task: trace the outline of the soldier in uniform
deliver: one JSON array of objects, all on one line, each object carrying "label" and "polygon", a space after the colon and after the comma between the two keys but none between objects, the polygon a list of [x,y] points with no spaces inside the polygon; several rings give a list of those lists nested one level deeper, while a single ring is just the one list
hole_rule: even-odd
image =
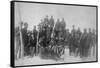
[{"label": "soldier in uniform", "polygon": [[49,46],[51,39],[51,35],[53,30],[54,22],[53,16],[51,16],[50,20],[48,20],[46,31],[46,36],[47,40],[46,41],[46,45]]},{"label": "soldier in uniform", "polygon": [[49,28],[50,26],[53,30],[54,23],[54,19],[52,15],[49,21]]},{"label": "soldier in uniform", "polygon": [[57,44],[59,40],[58,35],[59,37],[59,32],[60,32],[58,28],[59,28],[59,23],[60,23],[59,19],[57,19],[57,23],[56,21],[54,32],[55,36],[53,37],[56,39],[54,39]]},{"label": "soldier in uniform", "polygon": [[95,29],[93,29],[92,34],[92,44],[93,52],[93,56],[95,56],[96,52],[95,53],[96,49],[96,42],[97,44],[96,38],[96,34]]},{"label": "soldier in uniform", "polygon": [[33,45],[32,45],[34,48],[34,53],[36,56],[36,51],[37,39],[37,33],[36,26],[34,26],[32,37],[33,41]]},{"label": "soldier in uniform", "polygon": [[76,55],[77,57],[80,53],[80,42],[82,33],[79,27],[78,28],[77,32],[76,35],[77,33],[76,37],[77,41],[77,46]]},{"label": "soldier in uniform", "polygon": [[70,49],[70,55],[73,55],[71,54],[75,55],[76,54],[77,42],[76,33],[75,26],[73,24],[73,28],[71,32],[71,37],[70,42],[71,40],[70,44],[71,42],[70,47],[69,51]]},{"label": "soldier in uniform", "polygon": [[28,31],[28,39],[29,37],[28,42],[27,48],[28,50],[27,54],[28,52],[28,55],[32,56],[32,52],[31,54],[33,46],[33,45],[32,32],[30,31]]},{"label": "soldier in uniform", "polygon": [[87,46],[88,52],[87,56],[91,56],[91,52],[93,43],[92,34],[91,28],[89,28],[89,30],[87,40],[88,41],[87,44],[88,48]]},{"label": "soldier in uniform", "polygon": [[[42,24],[44,24],[40,26],[42,26],[40,33],[39,31],[39,42],[41,47],[45,48],[47,45],[47,37],[48,25],[47,24],[49,20],[48,21],[48,16],[45,16],[47,17],[43,20],[45,21],[42,21]],[[49,38],[49,35],[48,36]]]},{"label": "soldier in uniform", "polygon": [[87,29],[85,28],[80,41],[80,58],[86,57],[88,53],[86,52],[88,52],[87,39],[88,34],[87,33]]},{"label": "soldier in uniform", "polygon": [[29,40],[27,31],[28,25],[27,23],[24,23],[24,28],[22,28],[22,34],[24,46],[24,55],[28,55],[28,47],[27,49],[28,43],[28,38]]}]

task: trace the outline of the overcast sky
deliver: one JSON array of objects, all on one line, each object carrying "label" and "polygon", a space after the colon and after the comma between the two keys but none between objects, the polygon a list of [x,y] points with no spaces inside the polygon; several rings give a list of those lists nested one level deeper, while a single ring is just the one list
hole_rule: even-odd
[{"label": "overcast sky", "polygon": [[93,7],[79,6],[63,5],[46,4],[34,3],[28,3],[16,2],[15,5],[15,26],[18,26],[19,21],[20,23],[20,18],[23,22],[27,22],[29,24],[29,28],[27,29],[31,30],[33,27],[33,25],[38,25],[40,23],[41,19],[42,19],[47,15],[48,15],[50,19],[50,16],[53,16],[55,20],[56,21],[59,17],[60,21],[63,17],[65,19],[66,23],[66,28],[68,28],[72,29],[72,26],[73,24],[76,25],[76,30],[78,26],[79,27],[82,29],[85,28],[90,28],[88,27],[92,28],[96,28],[96,7]]}]

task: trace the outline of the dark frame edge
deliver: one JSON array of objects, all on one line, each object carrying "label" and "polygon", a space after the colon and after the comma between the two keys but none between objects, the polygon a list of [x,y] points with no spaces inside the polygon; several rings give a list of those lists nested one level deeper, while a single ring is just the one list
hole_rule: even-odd
[{"label": "dark frame edge", "polygon": [[29,3],[38,3],[43,4],[47,4],[60,5],[64,5],[77,6],[82,6],[93,7],[97,7],[97,5],[92,5],[80,4],[76,4],[64,3],[60,3],[50,2],[46,2],[34,1],[14,1],[12,2],[16,2]]},{"label": "dark frame edge", "polygon": [[96,46],[97,44],[96,49],[97,49],[96,52],[96,60],[98,63],[98,6],[96,6],[96,31],[97,33],[96,38],[97,43]]},{"label": "dark frame edge", "polygon": [[10,22],[11,20],[10,27],[10,49],[11,47],[10,52],[10,66],[13,67],[14,67],[14,1],[10,1],[10,15],[11,13],[10,18],[11,19]]}]

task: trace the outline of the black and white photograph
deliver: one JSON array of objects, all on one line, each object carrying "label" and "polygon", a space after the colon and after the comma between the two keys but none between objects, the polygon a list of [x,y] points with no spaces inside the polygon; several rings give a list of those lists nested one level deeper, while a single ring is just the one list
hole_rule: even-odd
[{"label": "black and white photograph", "polygon": [[14,46],[14,66],[18,66],[39,65],[58,64],[76,63],[88,62],[97,61],[97,52],[98,41],[97,21],[97,6],[82,5],[60,4],[45,3],[31,2],[25,2],[15,1],[14,4],[14,45],[11,46]]}]

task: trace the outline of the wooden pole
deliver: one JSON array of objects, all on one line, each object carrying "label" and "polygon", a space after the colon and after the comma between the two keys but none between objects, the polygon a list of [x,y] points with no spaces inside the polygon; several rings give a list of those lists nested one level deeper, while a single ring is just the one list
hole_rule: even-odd
[{"label": "wooden pole", "polygon": [[19,21],[20,19],[19,25],[20,33],[20,37],[21,47],[20,45],[21,53],[20,51],[21,55],[20,57],[22,58],[24,55],[24,49],[22,36],[22,30],[21,32],[22,28],[22,21],[21,16],[21,12],[20,8],[21,8],[20,4],[16,4],[18,5],[18,9],[19,13],[18,11],[19,15]]},{"label": "wooden pole", "polygon": [[38,55],[39,51],[39,41],[38,43],[39,37],[39,30],[37,34],[37,38],[36,49],[36,55]]}]

